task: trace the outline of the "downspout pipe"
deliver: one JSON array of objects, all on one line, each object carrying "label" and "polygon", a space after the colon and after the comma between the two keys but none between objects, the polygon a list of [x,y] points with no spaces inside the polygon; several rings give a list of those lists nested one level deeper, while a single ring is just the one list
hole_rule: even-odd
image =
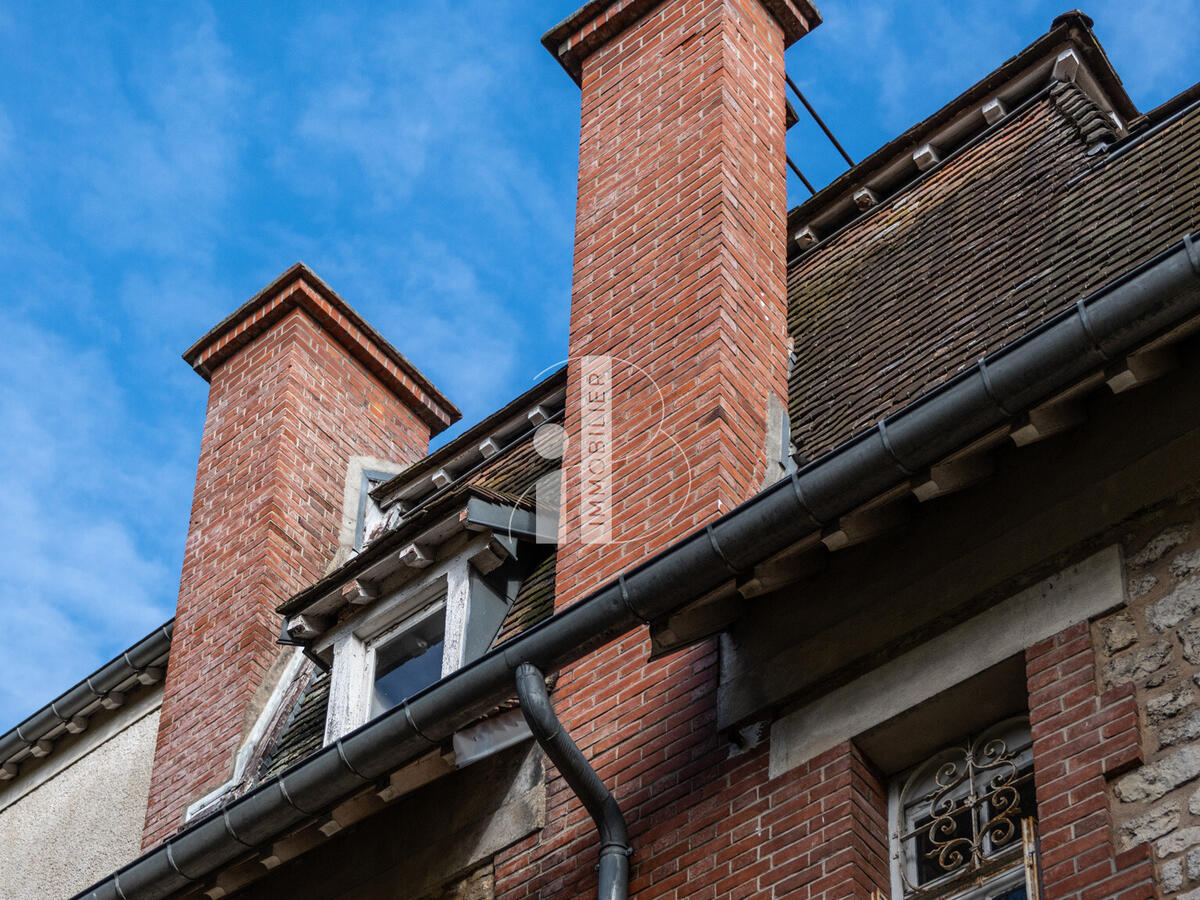
[{"label": "downspout pipe", "polygon": [[946,457],[1000,425],[1200,313],[1200,245],[1189,235],[899,411],[568,607],[234,801],[77,895],[95,900],[157,900],[206,881],[223,868],[251,854],[451,738],[455,732],[511,697],[514,673],[526,661],[546,671],[567,665],[642,625],[669,614]]},{"label": "downspout pipe", "polygon": [[628,895],[629,857],[632,853],[624,817],[617,802],[574,742],[563,728],[552,707],[542,672],[527,661],[518,666],[515,676],[521,711],[536,741],[559,770],[564,779],[581,801],[595,823],[601,839],[598,900],[626,900]]}]

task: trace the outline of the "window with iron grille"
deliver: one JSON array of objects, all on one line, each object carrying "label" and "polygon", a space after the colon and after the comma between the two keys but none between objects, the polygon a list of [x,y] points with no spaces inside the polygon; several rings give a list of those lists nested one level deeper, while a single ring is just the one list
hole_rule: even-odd
[{"label": "window with iron grille", "polygon": [[1036,809],[1033,775],[1032,745],[1027,717],[1008,719],[943,749],[892,782],[890,802],[893,896],[910,900],[929,898],[956,898],[970,900],[1037,900]]}]

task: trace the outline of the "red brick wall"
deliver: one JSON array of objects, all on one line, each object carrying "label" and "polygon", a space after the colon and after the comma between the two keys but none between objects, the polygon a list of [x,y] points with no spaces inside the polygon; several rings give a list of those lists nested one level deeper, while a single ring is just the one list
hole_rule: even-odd
[{"label": "red brick wall", "polygon": [[[642,900],[703,900],[707,898],[798,898],[802,900],[865,898],[873,887],[887,888],[886,800],[883,787],[853,745],[846,743],[775,779],[769,781],[766,745],[730,758],[728,743],[715,733],[716,648],[710,643],[649,667],[653,678],[640,680],[642,646],[635,636],[598,654],[590,670],[573,669],[555,692],[556,709],[564,713],[559,697],[568,691],[573,699],[566,723],[573,737],[580,742],[626,814],[635,851],[631,863],[630,895]],[[593,824],[563,781],[556,777],[549,782],[546,829],[496,856],[496,897],[506,900],[595,897],[598,842]],[[608,693],[584,691],[597,681],[622,687]]]},{"label": "red brick wall", "polygon": [[427,451],[431,429],[301,310],[296,308],[218,367],[212,378],[178,601],[176,621],[158,737],[144,837],[146,848],[175,832],[188,805],[230,777],[234,756],[253,717],[249,703],[280,650],[275,643],[281,622],[272,608],[322,575],[336,548],[347,464],[351,455],[370,455],[396,461],[420,459]]},{"label": "red brick wall", "polygon": [[1049,900],[1118,898],[1133,900],[1156,896],[1153,869],[1147,843],[1120,854],[1114,843],[1108,779],[1141,762],[1142,752],[1138,712],[1132,684],[1101,692],[1097,683],[1094,648],[1088,623],[1081,623],[1027,649],[1026,660],[1045,898]]},{"label": "red brick wall", "polygon": [[[600,17],[635,7],[642,16],[583,60],[580,166],[566,421],[567,436],[555,603],[559,608],[754,494],[764,477],[767,397],[786,398],[786,191],[784,137],[784,31],[758,0],[669,0],[663,3],[616,3]],[[639,632],[607,647],[562,674],[553,697],[557,713],[625,810],[634,847],[630,890],[639,900],[743,896],[846,897],[876,866],[874,842],[851,835],[855,789],[865,769],[848,748],[768,784],[765,747],[729,759],[728,743],[715,732],[716,646],[709,642],[651,664],[645,635]],[[497,897],[577,898],[595,896],[597,840],[593,824],[561,778],[550,778],[546,829],[496,857]],[[581,543],[581,357],[612,356],[612,544]]]},{"label": "red brick wall", "polygon": [[[570,441],[565,462],[556,603],[561,607],[755,493],[764,475],[767,396],[786,398],[784,31],[758,0],[668,0],[586,58],[583,65],[581,141],[566,424]],[[612,430],[614,470],[611,516],[614,543],[603,546],[580,543],[580,357],[592,355],[614,356]]]}]

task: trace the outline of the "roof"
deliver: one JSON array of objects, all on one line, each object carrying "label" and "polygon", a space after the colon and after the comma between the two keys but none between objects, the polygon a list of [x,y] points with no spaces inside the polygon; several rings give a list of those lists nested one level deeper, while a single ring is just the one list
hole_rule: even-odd
[{"label": "roof", "polygon": [[[1092,30],[1092,20],[1077,10],[1056,17],[1048,32],[931,115],[881,147],[788,213],[789,236],[808,226],[823,238],[859,214],[853,194],[864,187],[887,198],[919,176],[921,171],[913,152],[924,145],[945,156],[986,132],[997,111],[1013,110],[1045,88],[1056,75],[1068,75],[1104,113],[1115,114],[1119,130],[1141,118]],[[985,110],[985,105],[998,100],[999,110]],[[1059,61],[1063,52],[1073,53],[1075,58]]]},{"label": "roof", "polygon": [[1144,137],[1136,133],[1124,142],[1096,134],[1096,104],[1078,86],[1061,81],[932,171],[789,263],[789,330],[796,344],[789,405],[794,442],[803,459],[813,459],[958,373],[1200,224],[1200,110],[1194,108],[1159,126],[1143,119]]},{"label": "roof", "polygon": [[[1178,117],[1138,131],[1128,143],[1104,125],[1104,111],[1088,93],[1065,82],[1045,91],[918,180],[789,265],[789,321],[798,360],[792,377],[791,408],[795,438],[806,456],[820,459],[522,635],[523,621],[501,635],[511,641],[312,758],[306,758],[321,688],[315,679],[290,716],[287,770],[269,769],[278,778],[125,868],[131,882],[152,873],[165,886],[203,862],[205,872],[261,843],[260,820],[281,831],[365,786],[388,766],[400,766],[428,748],[411,735],[451,733],[511,688],[511,668],[526,653],[544,654],[548,666],[570,659],[692,599],[851,510],[976,436],[1086,374],[1129,351],[1160,324],[1137,303],[1158,297],[1142,287],[1153,280],[1170,295],[1170,279],[1187,267],[1189,290],[1169,316],[1195,316],[1200,308],[1200,258],[1192,241],[1156,257],[1157,252],[1196,227],[1200,112],[1175,109]],[[531,449],[521,438],[492,459],[459,475],[464,488],[484,470],[496,479],[479,485],[489,491],[508,491],[533,475]],[[1094,316],[1117,332],[1110,355],[1091,333],[1088,316],[1112,303],[1147,325],[1146,335],[1105,314]],[[549,561],[533,571],[520,591],[531,609],[547,604],[554,573]],[[980,386],[989,371],[1007,373],[998,393]],[[967,394],[989,413],[986,419],[958,398]],[[987,353],[990,367],[966,368]],[[893,412],[888,429],[869,427]],[[337,577],[353,578],[353,560]]]},{"label": "roof", "polygon": [[175,620],[171,619],[24,720],[14,728],[0,735],[0,779],[11,779],[18,774],[20,764],[30,758],[44,758],[53,752],[56,741],[67,735],[84,732],[90,718],[102,710],[115,708],[124,702],[126,694],[142,686],[161,682],[165,672]]},{"label": "roof", "polygon": [[[478,495],[517,506],[529,500],[538,478],[559,467],[559,461],[543,458],[533,444],[537,426],[526,414],[535,408],[548,422],[561,415],[565,389],[565,369],[561,369],[453,441],[372,491],[388,513],[384,534],[376,534],[359,553],[309,587],[297,593],[276,609],[287,617],[312,608],[353,579],[380,563],[388,554],[461,508],[469,496]],[[488,458],[478,450],[481,440],[496,436],[494,454]],[[452,480],[440,486],[432,475],[442,471]]]},{"label": "roof", "polygon": [[[309,681],[300,697],[295,701],[276,734],[267,736],[268,746],[265,750],[261,767],[253,775],[251,786],[280,774],[322,748],[325,729],[330,680],[330,673],[317,669],[304,669],[301,675]],[[524,580],[492,644],[493,648],[520,635],[553,614],[555,562],[556,555],[551,548]],[[513,705],[505,704],[501,708]]]}]

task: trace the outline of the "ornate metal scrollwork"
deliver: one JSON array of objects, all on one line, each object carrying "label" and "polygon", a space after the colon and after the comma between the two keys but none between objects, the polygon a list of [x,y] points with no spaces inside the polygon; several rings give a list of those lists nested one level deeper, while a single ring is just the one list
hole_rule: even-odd
[{"label": "ornate metal scrollwork", "polygon": [[898,836],[901,876],[906,896],[921,895],[988,874],[999,864],[1020,857],[1022,818],[1033,814],[1032,772],[1020,760],[1029,743],[1027,725],[1009,720],[962,746],[942,751],[914,772],[900,792],[901,827]]}]

